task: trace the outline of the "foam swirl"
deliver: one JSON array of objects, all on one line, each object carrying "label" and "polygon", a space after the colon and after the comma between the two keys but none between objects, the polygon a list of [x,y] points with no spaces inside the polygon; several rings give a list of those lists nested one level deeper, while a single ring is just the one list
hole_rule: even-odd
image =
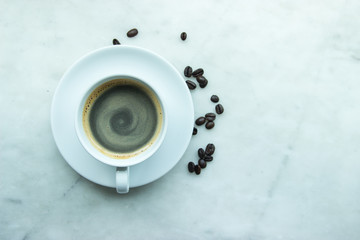
[{"label": "foam swirl", "polygon": [[137,152],[148,147],[154,142],[160,130],[162,122],[162,114],[159,101],[154,93],[149,92],[145,87],[138,84],[134,84],[135,81],[127,80],[119,81],[113,80],[111,84],[107,83],[105,87],[102,85],[96,89],[89,95],[87,103],[85,105],[83,118],[84,128],[88,130],[87,134],[90,139],[97,148],[115,158],[126,158],[131,153]]}]

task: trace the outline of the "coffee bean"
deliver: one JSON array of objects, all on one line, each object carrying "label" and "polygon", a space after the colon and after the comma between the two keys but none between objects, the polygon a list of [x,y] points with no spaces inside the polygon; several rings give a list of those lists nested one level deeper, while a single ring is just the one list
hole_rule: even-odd
[{"label": "coffee bean", "polygon": [[211,121],[210,121],[206,123],[205,127],[208,129],[212,129],[215,125],[215,123]]},{"label": "coffee bean", "polygon": [[206,168],[207,164],[205,160],[203,159],[199,159],[198,161],[198,165],[203,169],[204,168]]},{"label": "coffee bean", "polygon": [[184,69],[184,73],[185,77],[191,77],[192,73],[192,68],[189,66],[188,66]]},{"label": "coffee bean", "polygon": [[196,135],[198,131],[197,128],[195,128],[194,126],[192,135]]},{"label": "coffee bean", "polygon": [[182,32],[180,36],[180,37],[183,41],[186,40],[187,36],[187,33],[186,32]]},{"label": "coffee bean", "polygon": [[196,77],[197,82],[200,84],[205,84],[205,83],[207,79],[203,76],[200,76]]},{"label": "coffee bean", "polygon": [[211,117],[216,118],[216,114],[211,112],[208,113],[204,116],[207,117]]},{"label": "coffee bean", "polygon": [[213,160],[213,156],[207,155],[205,155],[204,160],[208,162],[209,162]]},{"label": "coffee bean", "polygon": [[206,119],[204,118],[206,117],[198,117],[200,118],[196,119],[195,124],[196,122],[196,125],[200,126],[204,124]]},{"label": "coffee bean", "polygon": [[207,86],[208,82],[207,78],[204,83],[198,85],[202,88],[205,88]]},{"label": "coffee bean", "polygon": [[192,81],[190,80],[186,80],[186,83],[189,89],[192,90],[196,88],[196,84]]},{"label": "coffee bean", "polygon": [[194,72],[193,70],[192,76],[195,77],[202,76],[204,74],[204,70],[201,68],[196,69]]},{"label": "coffee bean", "polygon": [[206,117],[206,121],[211,122],[212,122],[216,119],[213,117]]},{"label": "coffee bean", "polygon": [[195,168],[195,164],[193,162],[189,162],[188,165],[188,171],[192,173],[193,171],[194,173]]},{"label": "coffee bean", "polygon": [[198,155],[200,159],[203,159],[205,156],[205,152],[203,148],[199,148],[198,151]]},{"label": "coffee bean", "polygon": [[209,156],[213,155],[213,154],[215,151],[215,145],[211,143],[209,143],[206,147],[205,151],[206,155],[210,155]]},{"label": "coffee bean", "polygon": [[130,38],[136,36],[138,34],[138,30],[135,28],[132,29],[127,32],[127,36]]},{"label": "coffee bean", "polygon": [[207,113],[205,116],[206,120],[209,121],[214,121],[216,118],[216,114],[212,113]]},{"label": "coffee bean", "polygon": [[201,167],[199,165],[195,165],[194,169],[196,174],[199,175],[201,172]]},{"label": "coffee bean", "polygon": [[224,111],[224,109],[222,105],[221,104],[217,104],[215,107],[216,113],[218,114],[222,114]]},{"label": "coffee bean", "polygon": [[212,102],[217,103],[219,101],[219,97],[216,95],[212,95],[210,99]]},{"label": "coffee bean", "polygon": [[120,43],[117,39],[113,39],[113,45],[120,45]]}]

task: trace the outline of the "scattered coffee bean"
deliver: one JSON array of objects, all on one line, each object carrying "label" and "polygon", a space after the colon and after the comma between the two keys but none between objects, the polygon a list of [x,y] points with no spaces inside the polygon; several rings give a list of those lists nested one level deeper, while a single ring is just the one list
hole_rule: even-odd
[{"label": "scattered coffee bean", "polygon": [[[203,169],[207,167],[207,162],[209,162],[213,161],[213,155],[215,151],[215,145],[212,143],[208,143],[206,146],[205,151],[203,148],[199,148],[198,151],[198,157],[199,155],[198,163],[196,166],[194,162],[189,162],[188,164],[188,168],[189,172],[195,172],[198,176],[201,172],[201,169]],[[215,113],[209,113],[210,115]]]},{"label": "scattered coffee bean", "polygon": [[209,156],[213,155],[213,154],[215,151],[215,145],[211,143],[209,143],[206,147],[205,151],[206,155],[210,155]]},{"label": "scattered coffee bean", "polygon": [[199,165],[195,165],[194,169],[196,174],[199,175],[201,172],[201,167]]},{"label": "scattered coffee bean", "polygon": [[207,78],[206,80],[205,78],[205,82],[201,84],[198,85],[202,88],[205,88],[207,86],[208,82]]},{"label": "scattered coffee bean", "polygon": [[199,159],[198,161],[198,165],[203,169],[204,168],[206,168],[207,164],[205,160],[203,159]]},{"label": "scattered coffee bean", "polygon": [[205,116],[206,120],[209,121],[214,121],[216,118],[216,114],[212,113],[207,113]]},{"label": "scattered coffee bean", "polygon": [[204,118],[206,117],[198,117],[200,118],[196,119],[195,124],[196,122],[196,125],[200,126],[204,124],[206,119]]},{"label": "scattered coffee bean", "polygon": [[196,135],[198,131],[197,128],[195,128],[194,126],[192,135]]},{"label": "scattered coffee bean", "polygon": [[213,160],[213,156],[207,155],[205,155],[204,160],[208,162],[209,162]]},{"label": "scattered coffee bean", "polygon": [[198,151],[198,155],[200,159],[203,159],[205,156],[205,152],[203,148],[199,148]]},{"label": "scattered coffee bean", "polygon": [[194,173],[195,168],[195,164],[193,162],[189,162],[188,165],[188,171],[192,173],[193,171]]},{"label": "scattered coffee bean", "polygon": [[138,34],[138,30],[135,28],[132,29],[127,32],[127,36],[130,38],[136,36]]},{"label": "scattered coffee bean", "polygon": [[222,105],[221,104],[217,104],[215,107],[216,113],[218,114],[222,114],[224,111],[224,109]]},{"label": "scattered coffee bean", "polygon": [[180,37],[183,41],[186,40],[187,36],[187,33],[186,32],[182,32],[180,36]]},{"label": "scattered coffee bean", "polygon": [[190,80],[186,80],[186,83],[189,89],[192,90],[196,88],[196,84],[192,81]]},{"label": "scattered coffee bean", "polygon": [[216,118],[210,117],[206,117],[206,121],[211,122],[213,122],[215,119]]},{"label": "scattered coffee bean", "polygon": [[204,117],[212,117],[216,118],[216,114],[214,113],[208,113],[204,115],[206,116]]},{"label": "scattered coffee bean", "polygon": [[195,77],[202,76],[204,74],[204,70],[201,68],[196,69],[194,72],[193,70],[192,76]]},{"label": "scattered coffee bean", "polygon": [[120,42],[116,39],[114,37],[113,41],[113,45],[120,45]]},{"label": "scattered coffee bean", "polygon": [[206,84],[204,83],[208,80],[203,76],[200,76],[196,77],[197,82],[200,84]]},{"label": "scattered coffee bean", "polygon": [[219,101],[219,97],[216,95],[212,95],[210,100],[215,103],[217,103]]},{"label": "scattered coffee bean", "polygon": [[185,77],[191,77],[192,73],[192,68],[189,66],[188,66],[184,69],[184,73]]},{"label": "scattered coffee bean", "polygon": [[215,125],[215,123],[211,121],[210,121],[206,123],[205,127],[208,129],[212,129]]}]

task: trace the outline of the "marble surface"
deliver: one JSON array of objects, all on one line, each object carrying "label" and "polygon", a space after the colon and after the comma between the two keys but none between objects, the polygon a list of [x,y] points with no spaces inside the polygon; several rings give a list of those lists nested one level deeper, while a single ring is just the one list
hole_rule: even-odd
[{"label": "marble surface", "polygon": [[[10,1],[0,0],[0,87],[0,239],[214,239],[245,239],[249,240],[274,239],[347,239],[360,240],[360,127],[360,30],[360,2],[355,0],[301,1],[188,1],[68,1]],[[209,80],[208,88],[192,91],[196,117],[213,110],[214,105],[208,100],[211,94],[218,94],[225,109],[225,113],[217,118],[215,128],[209,132],[202,127],[193,139],[183,157],[169,173],[151,184],[133,189],[126,195],[117,195],[115,190],[97,185],[79,176],[65,161],[57,149],[50,128],[50,106],[53,95],[61,76],[72,63],[87,52],[110,44],[115,36],[124,44],[145,47],[165,57],[182,73],[185,66],[203,67]],[[213,160],[199,177],[186,171],[187,162],[196,160],[196,149],[212,141],[217,147]],[[139,35],[131,40],[126,37],[126,31],[133,27],[139,28]],[[182,31],[188,32],[188,39],[182,43],[179,36]]]}]

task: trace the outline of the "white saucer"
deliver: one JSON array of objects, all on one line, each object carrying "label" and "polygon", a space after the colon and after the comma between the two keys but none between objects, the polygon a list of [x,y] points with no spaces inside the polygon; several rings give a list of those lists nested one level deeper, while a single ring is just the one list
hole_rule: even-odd
[{"label": "white saucer", "polygon": [[173,66],[163,58],[156,54],[141,48],[121,45],[101,48],[86,55],[73,64],[64,75],[59,84],[54,95],[51,112],[51,125],[54,138],[60,152],[71,167],[81,175],[89,180],[101,185],[115,188],[115,175],[116,167],[107,165],[93,158],[82,146],[76,134],[74,123],[77,107],[75,103],[79,101],[84,90],[84,86],[88,85],[90,81],[95,81],[111,74],[116,75],[120,70],[132,72],[140,68],[143,75],[138,77],[154,84],[162,84],[164,90],[162,94],[168,106],[168,128],[162,145],[150,158],[141,163],[130,167],[130,187],[135,187],[147,184],[159,178],[168,172],[180,159],[184,153],[191,139],[194,119],[194,110],[191,95],[183,78]]}]

